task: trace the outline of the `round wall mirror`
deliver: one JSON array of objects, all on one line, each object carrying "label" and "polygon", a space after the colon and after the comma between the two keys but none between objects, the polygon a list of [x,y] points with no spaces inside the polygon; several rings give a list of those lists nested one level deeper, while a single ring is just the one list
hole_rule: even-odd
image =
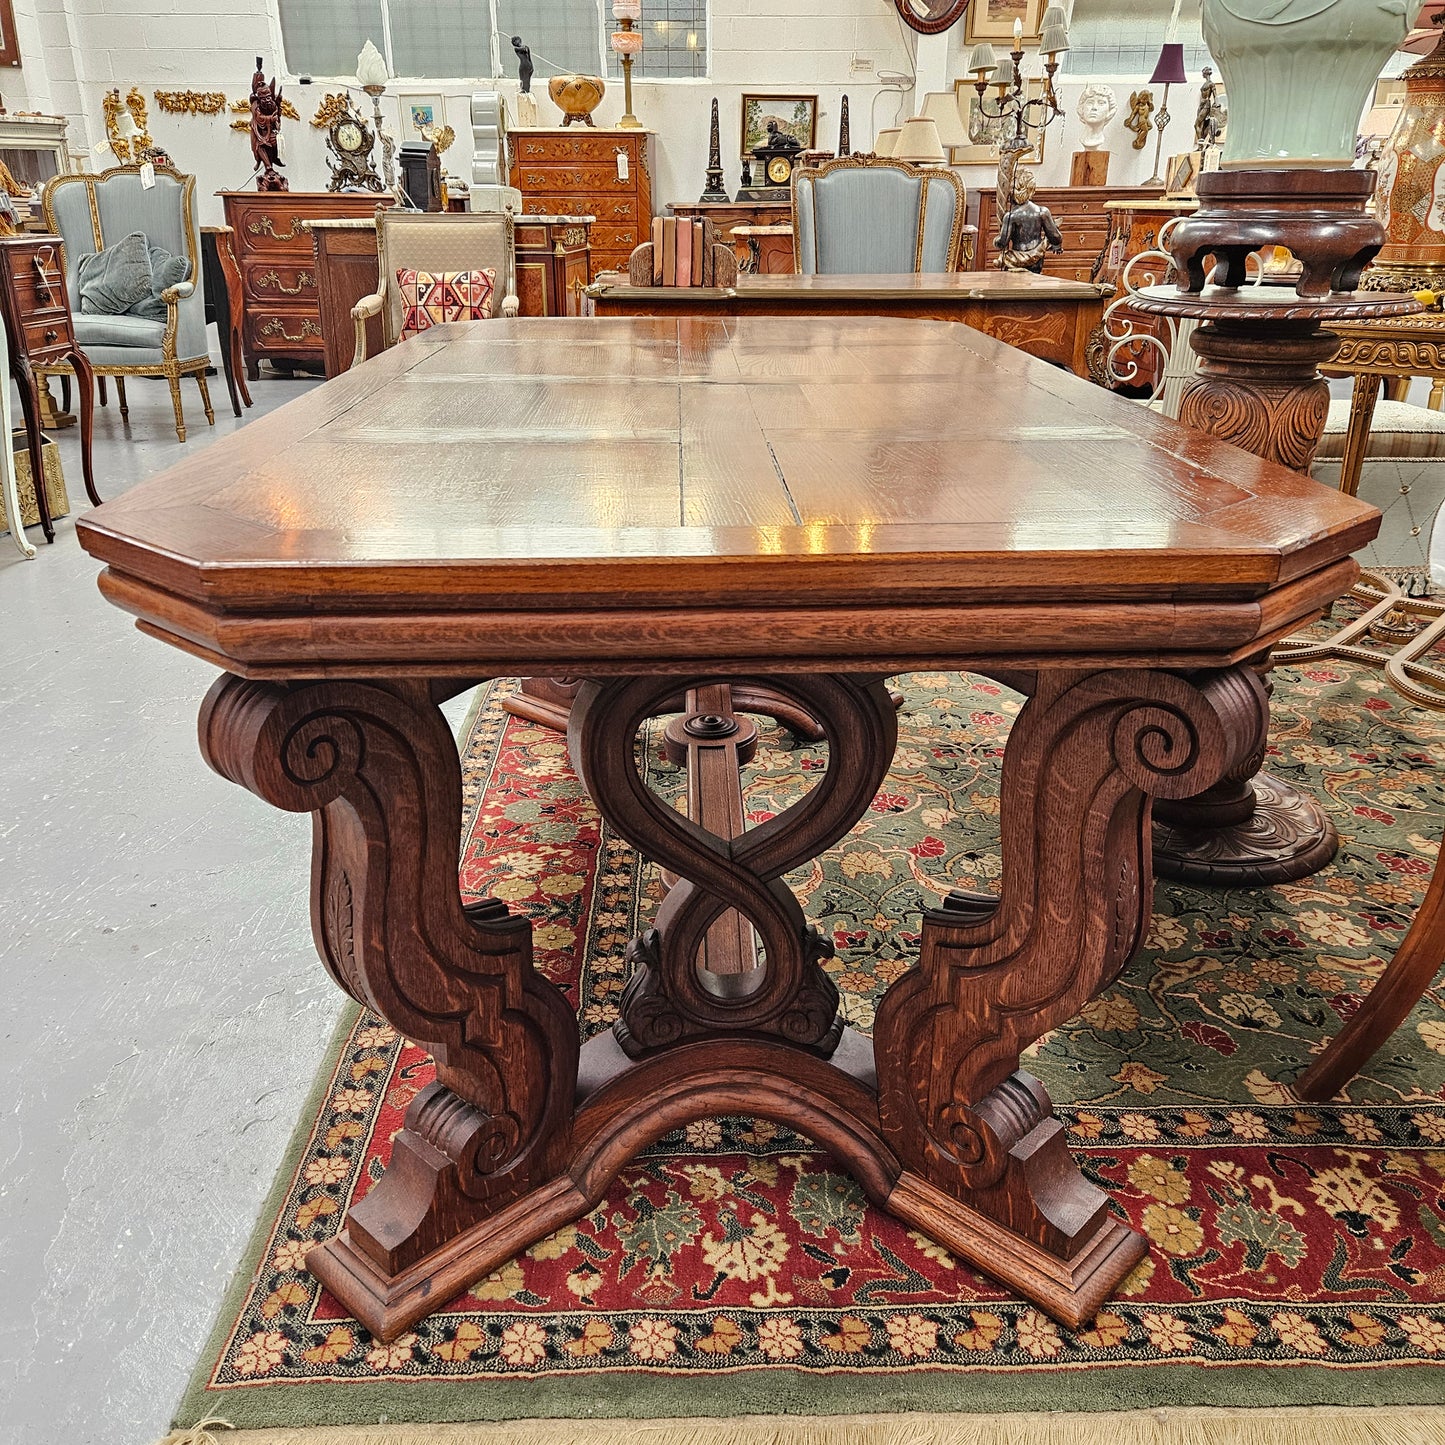
[{"label": "round wall mirror", "polygon": [[898,11],[905,22],[916,31],[927,34],[933,34],[943,31],[958,21],[966,10],[969,0],[894,0]]}]

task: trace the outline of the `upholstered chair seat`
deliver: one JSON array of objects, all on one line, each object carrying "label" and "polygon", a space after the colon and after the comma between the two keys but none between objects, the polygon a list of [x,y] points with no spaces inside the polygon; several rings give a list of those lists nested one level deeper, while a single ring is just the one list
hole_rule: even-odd
[{"label": "upholstered chair seat", "polygon": [[[54,177],[44,189],[43,206],[47,227],[60,236],[76,340],[99,376],[115,376],[122,417],[128,417],[124,378],[134,375],[164,378],[169,382],[178,439],[186,437],[179,378],[190,374],[196,378],[208,424],[215,424],[204,371],[210,365],[195,202],[195,179],[164,166],[153,166],[153,184],[146,185],[141,166],[128,164],[96,175],[67,174]],[[146,237],[148,245],[190,261],[189,278],[160,292],[167,313],[164,322],[130,314],[108,315],[81,309],[80,262],[138,232]]]}]

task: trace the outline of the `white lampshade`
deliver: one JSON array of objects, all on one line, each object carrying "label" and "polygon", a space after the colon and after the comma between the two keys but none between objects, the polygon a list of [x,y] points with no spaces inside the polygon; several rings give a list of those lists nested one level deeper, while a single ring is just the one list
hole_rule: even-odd
[{"label": "white lampshade", "polygon": [[957,94],[950,92],[933,92],[925,95],[922,115],[935,123],[941,144],[945,147],[963,146],[969,144],[969,137],[961,115]]},{"label": "white lampshade", "polygon": [[890,128],[879,132],[876,136],[873,151],[875,155],[882,157],[890,157],[894,155],[895,149],[900,133],[900,128]]},{"label": "white lampshade", "polygon": [[1050,4],[1045,11],[1041,23],[1041,30],[1055,25],[1066,29],[1068,22],[1066,13],[1062,5],[1056,4]]},{"label": "white lampshade", "polygon": [[117,137],[124,140],[130,140],[141,134],[132,114],[128,108],[122,108],[116,118],[115,128]]},{"label": "white lampshade", "polygon": [[1039,48],[1045,55],[1054,55],[1066,52],[1070,49],[1070,41],[1066,27],[1059,25],[1049,25],[1042,28]]},{"label": "white lampshade", "polygon": [[1001,87],[1012,87],[1015,80],[1015,68],[1011,56],[1006,55],[1000,63],[994,73],[989,80],[989,84]]},{"label": "white lampshade", "polygon": [[975,45],[968,58],[965,69],[971,74],[988,73],[998,69],[997,59],[991,44],[985,41]]},{"label": "white lampshade", "polygon": [[946,156],[941,142],[939,128],[933,119],[926,116],[915,116],[906,121],[900,132],[893,154],[893,158],[919,165],[941,165],[946,163]]},{"label": "white lampshade", "polygon": [[368,38],[358,56],[357,67],[357,82],[363,88],[369,85],[385,86],[389,78],[385,60],[372,41]]}]

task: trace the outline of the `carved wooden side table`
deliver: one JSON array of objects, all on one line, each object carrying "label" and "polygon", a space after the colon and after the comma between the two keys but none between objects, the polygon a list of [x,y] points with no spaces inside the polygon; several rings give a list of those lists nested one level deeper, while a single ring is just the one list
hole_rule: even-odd
[{"label": "carved wooden side table", "polygon": [[[83,545],[106,564],[101,590],[153,634],[224,669],[201,710],[201,748],[213,767],[278,808],[313,815],[315,938],[332,977],[434,1055],[437,1078],[411,1104],[387,1169],[306,1263],[376,1336],[391,1339],[537,1239],[586,1213],[639,1150],[695,1118],[745,1112],[796,1126],[850,1168],[871,1198],[1073,1327],[1090,1318],[1148,1247],[1074,1165],[1043,1085],[1019,1067],[1021,1051],[1112,982],[1139,942],[1151,910],[1150,799],[1198,794],[1262,744],[1265,693],[1246,660],[1342,593],[1379,518],[1363,504],[1261,461],[1241,474],[1237,453],[962,326],[839,317],[522,320],[438,328],[355,369],[129,492],[81,523]],[[568,739],[579,775],[614,831],[677,878],[648,933],[634,940],[620,1025],[581,1046],[573,1008],[533,966],[531,923],[492,898],[463,905],[457,870],[461,761],[439,704],[480,680],[535,670],[580,679]],[[1000,893],[948,895],[923,914],[919,962],[882,998],[871,1040],[843,1025],[822,939],[783,877],[845,835],[870,807],[893,758],[896,717],[885,677],[915,667],[981,671],[1027,693],[1002,762]],[[730,684],[769,688],[820,722],[830,756],[817,786],[788,811],[748,829],[734,807],[748,732],[724,698]],[[637,729],[682,694],[668,746],[689,762],[689,818],[649,792],[634,763]]]},{"label": "carved wooden side table", "polygon": [[[1178,286],[1147,286],[1130,298],[1140,313],[1198,322],[1188,341],[1201,363],[1181,392],[1180,421],[1285,467],[1307,471],[1318,447],[1328,411],[1328,385],[1318,369],[1339,347],[1330,322],[1400,316],[1421,309],[1413,297],[1356,291],[1361,269],[1383,242],[1384,232],[1364,210],[1374,178],[1355,170],[1239,170],[1211,172],[1199,178],[1200,209],[1173,226],[1168,240]],[[1308,876],[1331,861],[1338,848],[1338,836],[1322,806],[1288,782],[1261,771],[1264,751],[1204,795],[1159,810],[1155,865],[1169,877],[1235,886],[1268,885]],[[1302,266],[1296,286],[1246,284],[1246,260],[1262,246],[1284,245]]]},{"label": "carved wooden side table", "polygon": [[58,235],[24,234],[0,239],[0,301],[9,351],[10,372],[20,396],[39,517],[46,542],[54,542],[54,530],[43,480],[41,395],[47,370],[73,369],[79,394],[82,469],[87,494],[94,505],[101,504],[94,482],[92,459],[94,376],[89,362],[75,341]]}]

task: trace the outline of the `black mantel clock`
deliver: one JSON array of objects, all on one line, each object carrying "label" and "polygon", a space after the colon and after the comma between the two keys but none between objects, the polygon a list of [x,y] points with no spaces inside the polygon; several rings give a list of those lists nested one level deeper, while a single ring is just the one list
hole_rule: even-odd
[{"label": "black mantel clock", "polygon": [[934,34],[945,30],[961,19],[970,0],[895,0],[896,7],[903,20],[916,31],[927,34]]}]

